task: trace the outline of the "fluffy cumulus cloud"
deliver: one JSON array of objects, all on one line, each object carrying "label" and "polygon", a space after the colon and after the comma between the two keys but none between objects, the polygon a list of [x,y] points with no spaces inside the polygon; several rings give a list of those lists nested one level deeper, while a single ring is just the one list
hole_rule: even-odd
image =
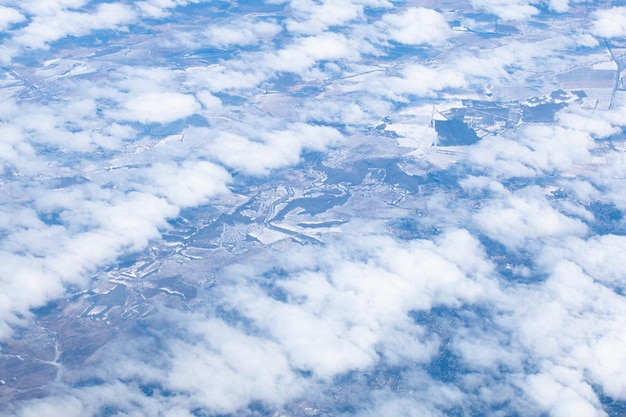
[{"label": "fluffy cumulus cloud", "polygon": [[199,3],[205,0],[146,0],[137,2],[136,5],[142,14],[143,15],[148,18],[162,18],[168,16],[172,11],[172,9],[190,4]]},{"label": "fluffy cumulus cloud", "polygon": [[[498,174],[504,178],[534,176],[541,173],[574,171],[575,167],[591,162],[591,155],[590,150],[593,146],[593,140],[588,132],[559,127],[532,126],[523,130],[510,140],[502,137],[488,138],[470,152],[470,160],[477,162],[482,166],[489,166],[494,174]],[[488,152],[483,152],[486,148],[490,148]],[[569,120],[569,115],[563,118]],[[607,132],[613,131],[611,127]]]},{"label": "fluffy cumulus cloud", "polygon": [[[39,219],[35,213],[30,213],[30,221],[25,225],[5,230],[7,236],[3,244],[3,277],[2,284],[3,292],[13,295],[3,306],[3,322],[10,322],[23,315],[31,308],[46,302],[46,298],[59,296],[62,292],[62,284],[77,283],[84,284],[85,275],[92,271],[94,266],[113,259],[124,250],[135,250],[143,247],[148,239],[158,237],[158,226],[162,225],[163,217],[174,215],[175,211],[164,202],[147,195],[136,194],[118,199],[118,203],[110,204],[105,201],[94,201],[89,203],[89,219],[95,223],[88,226],[92,229],[73,233],[60,226],[48,226]],[[143,213],[139,209],[147,204],[151,209]]]},{"label": "fluffy cumulus cloud", "polygon": [[289,3],[294,10],[294,18],[287,20],[287,27],[291,32],[312,34],[322,32],[333,26],[341,26],[361,16],[363,12],[363,5],[356,1],[323,0],[322,2],[318,2],[307,0],[295,0]]},{"label": "fluffy cumulus cloud", "polygon": [[[200,340],[192,344],[185,341],[175,342],[171,346],[173,357],[169,380],[161,381],[171,389],[189,392],[202,399],[201,403],[206,409],[229,413],[238,410],[251,401],[255,400],[278,405],[297,395],[302,395],[302,384],[298,375],[291,370],[280,344],[274,341],[249,335],[239,329],[232,327],[220,320],[204,320],[192,321],[194,327],[189,331]],[[216,333],[221,337],[215,338]]]},{"label": "fluffy cumulus cloud", "polygon": [[49,43],[68,36],[78,36],[85,35],[93,31],[103,29],[115,29],[134,21],[135,15],[133,9],[125,5],[113,3],[114,4],[101,4],[93,11],[89,13],[71,11],[64,9],[57,10],[53,13],[38,15],[34,17],[24,29],[20,30],[19,34],[14,38],[17,43],[32,48],[45,48]]},{"label": "fluffy cumulus cloud", "polygon": [[320,61],[357,60],[360,55],[358,46],[354,45],[352,41],[344,35],[330,32],[326,32],[322,34],[302,37],[283,48],[264,57],[265,61],[264,64],[270,69],[275,71],[301,73],[310,68]]},{"label": "fluffy cumulus cloud", "polygon": [[604,38],[614,38],[623,37],[626,33],[626,7],[621,6],[597,11],[593,13],[592,32],[593,34]]},{"label": "fluffy cumulus cloud", "polygon": [[509,195],[505,190],[499,199],[481,209],[475,219],[477,225],[491,238],[507,246],[516,248],[525,247],[542,238],[555,238],[586,233],[587,229],[584,223],[579,220],[573,219],[555,210],[542,198],[540,189],[528,188],[519,193]]},{"label": "fluffy cumulus cloud", "polygon": [[406,96],[431,97],[443,90],[450,89],[464,88],[467,84],[464,74],[451,68],[433,68],[419,64],[410,64],[399,70],[396,74],[380,77],[376,74],[372,74],[371,78],[363,82],[363,89],[368,90],[373,93],[397,100],[406,100]]},{"label": "fluffy cumulus cloud", "polygon": [[412,45],[429,44],[438,45],[445,41],[450,33],[450,29],[443,16],[434,10],[420,7],[410,8],[398,14],[387,14],[383,16],[382,21],[384,29],[390,40],[404,44]]},{"label": "fluffy cumulus cloud", "polygon": [[341,142],[343,136],[336,130],[329,127],[296,124],[285,130],[270,131],[257,138],[250,138],[234,133],[224,133],[209,141],[205,146],[207,153],[230,168],[254,175],[261,175],[269,173],[272,169],[297,163],[303,150],[316,151],[322,151]]},{"label": "fluffy cumulus cloud", "polygon": [[0,30],[6,30],[10,25],[21,22],[25,19],[24,15],[16,9],[9,7],[4,6],[0,6]]},{"label": "fluffy cumulus cloud", "polygon": [[208,28],[205,33],[206,39],[206,43],[222,48],[237,45],[243,46],[256,44],[260,42],[270,40],[282,30],[282,27],[273,21],[240,21],[242,22],[230,23],[226,25],[218,25]]},{"label": "fluffy cumulus cloud", "polygon": [[473,7],[477,8],[496,15],[505,20],[525,20],[534,15],[540,13],[538,9],[532,5],[533,2],[518,0],[513,1],[499,0],[472,0]]},{"label": "fluffy cumulus cloud", "polygon": [[[339,242],[328,248],[328,253],[308,250],[289,255],[297,261],[280,262],[295,270],[285,279],[271,284],[285,294],[290,303],[271,298],[263,289],[246,282],[228,291],[223,298],[228,304],[228,309],[241,312],[281,344],[290,360],[292,367],[312,372],[317,377],[327,379],[350,370],[365,369],[375,363],[380,355],[394,364],[405,360],[425,361],[434,353],[436,342],[425,336],[423,330],[408,318],[409,311],[427,309],[434,305],[470,302],[490,295],[477,283],[483,281],[490,268],[488,264],[460,265],[448,248],[459,245],[471,252],[481,250],[463,230],[441,237],[440,246],[422,241],[401,249],[396,242],[374,235],[360,243],[351,239]],[[315,260],[312,267],[321,271],[302,270],[299,262]],[[362,260],[350,260],[354,252],[362,252]],[[347,245],[349,250],[339,248]]]},{"label": "fluffy cumulus cloud", "polygon": [[170,122],[193,115],[200,108],[199,104],[192,95],[169,92],[150,92],[150,93],[131,95],[128,99],[124,101],[117,117],[122,120],[129,121],[134,121],[142,123],[165,123]]},{"label": "fluffy cumulus cloud", "polygon": [[564,13],[568,11],[569,11],[570,7],[569,0],[553,0],[549,1],[549,8],[554,11],[558,13]]},{"label": "fluffy cumulus cloud", "polygon": [[[220,289],[212,305],[197,305],[198,313],[166,311],[158,318],[160,324],[177,328],[178,337],[157,342],[166,344],[165,351],[148,358],[139,358],[134,350],[126,353],[117,367],[94,369],[98,376],[110,380],[131,378],[142,384],[152,384],[162,390],[189,396],[197,408],[233,414],[254,400],[278,407],[303,395],[310,389],[348,371],[363,370],[381,361],[400,367],[405,361],[423,363],[434,356],[441,341],[411,319],[409,313],[414,310],[425,310],[438,305],[460,305],[492,298],[498,294],[498,288],[485,282],[492,269],[488,262],[465,259],[456,255],[459,247],[482,258],[480,245],[465,231],[457,230],[442,236],[437,242],[419,241],[407,245],[384,236],[370,235],[367,240],[356,236],[339,239],[324,249],[305,247],[288,252],[274,260],[268,259],[245,266],[241,265],[223,271],[223,278],[229,282]],[[85,409],[96,408],[98,400],[90,398],[89,390],[79,389],[71,393]],[[117,404],[121,411],[130,412],[137,406],[127,399],[139,394],[130,390]],[[113,346],[99,354],[101,359],[111,360],[129,347]],[[135,350],[154,349],[153,342],[147,340],[130,342]],[[267,279],[276,274],[273,264],[277,261],[285,268],[285,278]],[[241,323],[227,322],[215,315],[241,317]],[[107,384],[92,389],[104,396],[112,387]],[[172,408],[180,401],[170,401],[164,396],[162,408]],[[32,409],[43,406],[47,400],[32,404]],[[275,298],[278,291],[291,302]],[[136,361],[144,362],[138,368]]]}]

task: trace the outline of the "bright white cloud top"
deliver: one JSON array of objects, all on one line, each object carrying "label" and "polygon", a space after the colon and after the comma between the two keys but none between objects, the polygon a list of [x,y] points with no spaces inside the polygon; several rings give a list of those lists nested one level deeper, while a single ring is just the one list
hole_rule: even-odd
[{"label": "bright white cloud top", "polygon": [[626,148],[625,9],[623,2],[543,1],[400,2],[383,0],[319,1],[174,1],[6,0],[0,6],[0,412],[7,416],[426,416],[620,416],[626,413],[626,245],[624,164]]}]

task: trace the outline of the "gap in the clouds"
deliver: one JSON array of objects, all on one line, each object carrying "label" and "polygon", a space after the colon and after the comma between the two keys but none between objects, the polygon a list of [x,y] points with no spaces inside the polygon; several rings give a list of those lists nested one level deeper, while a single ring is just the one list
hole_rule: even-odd
[{"label": "gap in the clouds", "polygon": [[477,237],[484,248],[489,258],[495,265],[499,274],[511,282],[527,284],[541,283],[548,279],[548,274],[538,271],[535,266],[533,260],[536,255],[527,251],[523,248],[515,250],[509,249],[501,243],[494,240],[478,232]]},{"label": "gap in the clouds", "polygon": [[[586,223],[594,234],[601,235],[613,234],[614,235],[626,235],[626,223],[624,217],[624,213],[612,202],[592,201],[585,204],[579,203],[585,210],[593,215],[593,221],[586,218],[579,218]],[[576,201],[576,196],[571,192],[567,192],[560,188],[551,193],[550,200]],[[538,185],[548,185],[541,180]],[[596,187],[602,192],[601,185]],[[563,213],[566,215],[571,216],[569,213]]]},{"label": "gap in the clouds", "polygon": [[218,18],[231,17],[240,14],[249,14],[276,13],[282,11],[285,7],[283,3],[279,2],[274,3],[256,0],[218,1],[213,0],[209,2],[190,2],[185,6],[185,14],[180,16],[197,16],[199,15],[209,17],[213,20]]},{"label": "gap in the clouds", "polygon": [[162,238],[165,242],[174,244],[182,242],[187,243],[192,236],[199,231],[202,226],[199,228],[192,225],[186,219],[194,217],[188,213],[181,213],[180,216],[174,219],[169,219],[167,222],[170,227],[162,232]]},{"label": "gap in the clouds", "polygon": [[254,13],[254,14],[261,13],[274,13],[278,12],[283,11],[285,7],[284,5],[286,2],[277,1],[273,2],[254,0],[239,0],[235,2],[234,1],[236,10],[237,11],[243,14]]},{"label": "gap in the clouds", "polygon": [[439,349],[436,355],[424,367],[426,371],[432,378],[445,383],[455,382],[462,371],[460,367],[460,356],[452,350],[453,332],[454,329],[462,328],[468,325],[461,317],[456,309],[442,306],[437,306],[429,310],[411,311],[409,314],[416,324],[424,327],[429,334],[435,334],[439,339]]},{"label": "gap in the clouds", "polygon": [[[95,48],[104,47],[116,39],[120,39],[120,32],[111,30],[92,30],[88,36],[75,36],[69,35],[51,43],[52,49],[61,50],[74,50],[78,48]],[[123,36],[129,36],[124,31]]]},{"label": "gap in the clouds", "polygon": [[188,127],[209,127],[211,126],[209,121],[203,116],[199,114],[195,114],[185,119],[185,123],[186,122]]},{"label": "gap in the clouds", "polygon": [[299,213],[314,216],[327,211],[336,206],[341,206],[347,202],[350,197],[350,193],[341,193],[337,190],[329,190],[318,196],[310,197],[296,198],[288,202],[286,206],[277,213],[273,219],[275,221],[280,221],[284,220],[286,214],[298,208],[302,209]]},{"label": "gap in the clouds", "polygon": [[171,135],[180,133],[187,127],[189,126],[188,118],[186,119],[181,119],[167,123],[145,123],[131,122],[127,124],[134,130],[138,132],[145,137],[155,141],[162,139]]},{"label": "gap in the clouds", "polygon": [[200,228],[191,235],[188,241],[189,244],[194,247],[208,249],[215,249],[220,247],[219,241],[226,226],[233,226],[237,223],[237,219],[232,217],[234,215],[226,214],[221,214],[215,221]]},{"label": "gap in the clouds", "polygon": [[61,217],[62,213],[63,212],[55,211],[57,212],[38,213],[39,218],[45,225],[50,226],[60,226],[65,224],[65,223]]},{"label": "gap in the clouds", "polygon": [[252,319],[244,315],[236,308],[227,307],[218,304],[214,307],[214,311],[213,313],[215,317],[221,319],[230,326],[237,328],[238,327],[246,329],[246,334],[255,335],[261,331]]},{"label": "gap in the clouds", "polygon": [[[277,71],[271,78],[267,80],[265,88],[271,91],[278,91],[293,97],[310,99],[316,95],[324,91],[323,87],[315,85],[306,85],[301,75],[293,72],[285,71]],[[321,62],[319,66],[321,67]]]},{"label": "gap in the clouds", "polygon": [[11,37],[14,34],[11,32],[18,32],[29,26],[32,22],[32,16],[25,12],[26,19],[16,22],[10,23],[8,27],[7,27],[2,31],[0,31],[0,39]]},{"label": "gap in the clouds", "polygon": [[102,386],[106,384],[108,382],[104,380],[104,379],[96,377],[91,377],[93,378],[81,379],[71,384],[72,389],[73,388],[83,388],[97,386]]},{"label": "gap in the clouds", "polygon": [[430,375],[437,380],[446,383],[450,383],[456,381],[459,377],[462,371],[459,366],[460,356],[455,353],[450,347],[451,340],[443,340],[435,357],[427,364],[425,368],[429,375]]},{"label": "gap in the clouds", "polygon": [[[238,47],[236,49],[230,48],[226,49],[215,47],[206,46],[196,49],[173,49],[166,53],[162,51],[164,56],[167,57],[169,62],[182,62],[188,60],[198,61],[204,65],[207,66],[220,63],[220,62],[233,60],[243,52],[253,52],[260,49],[260,45],[250,45],[246,46]],[[217,91],[212,94],[216,95]]]},{"label": "gap in the clouds", "polygon": [[131,253],[125,253],[119,256],[116,260],[115,265],[110,266],[109,270],[115,268],[118,269],[122,269],[129,268],[137,262],[139,253],[133,252]]},{"label": "gap in the clouds", "polygon": [[[51,167],[57,168],[61,167],[68,168],[73,171],[80,170],[87,160],[96,164],[100,164],[105,160],[115,155],[115,151],[108,150],[103,148],[91,149],[83,151],[77,151],[63,148],[58,146],[41,143],[31,142],[31,146],[38,156],[44,157]],[[88,182],[83,180],[88,178],[77,175],[76,176],[60,177],[54,177],[44,181],[44,186],[51,188],[50,182],[59,179],[67,178],[68,185],[57,188],[68,188],[76,185],[80,186]],[[72,185],[71,181],[75,181]]]},{"label": "gap in the clouds", "polygon": [[400,186],[411,192],[418,192],[421,186],[428,183],[433,178],[428,175],[424,177],[420,176],[413,176],[406,173],[399,167],[397,158],[373,158],[369,159],[361,159],[354,162],[347,167],[332,167],[321,165],[319,167],[327,176],[326,184],[338,184],[343,183],[351,185],[357,185],[362,183],[365,178],[373,173],[377,172],[380,178],[387,184]]},{"label": "gap in the clouds", "polygon": [[530,178],[524,177],[510,177],[502,180],[501,183],[507,190],[513,192],[517,191],[522,190],[530,186],[535,186],[544,187],[549,185],[553,183],[554,179],[548,176],[539,176]]},{"label": "gap in the clouds", "polygon": [[[172,397],[176,395],[176,393],[164,387],[161,383],[155,382],[150,382],[152,383],[139,384],[139,388],[144,395],[149,398],[158,397],[167,398]],[[131,380],[127,382],[131,384],[136,382],[136,381]]]},{"label": "gap in the clouds", "polygon": [[626,225],[624,221],[624,214],[616,207],[614,203],[605,203],[596,201],[584,207],[594,215],[594,221],[590,223],[590,226],[595,233],[602,235],[609,234],[622,235],[626,235]]},{"label": "gap in the clouds", "polygon": [[47,181],[48,187],[52,189],[61,189],[83,184],[91,182],[90,179],[82,175],[75,175],[77,176],[60,177],[54,178]]},{"label": "gap in the clouds", "polygon": [[111,417],[122,414],[124,412],[123,409],[117,406],[113,405],[107,405],[109,404],[102,406],[101,406],[98,411],[97,411],[92,415],[95,417]]},{"label": "gap in the clouds", "polygon": [[260,285],[267,296],[279,302],[293,304],[299,302],[293,298],[285,289],[278,285],[276,285],[276,281],[284,279],[288,277],[288,272],[279,267],[273,267],[261,275],[264,280],[260,281]]},{"label": "gap in the clouds", "polygon": [[[169,23],[173,20],[180,19],[186,19],[190,16],[199,17],[208,17],[212,20],[223,18],[232,17],[242,12],[253,12],[257,13],[266,12],[270,13],[281,10],[281,5],[267,5],[263,2],[252,3],[252,7],[248,10],[243,10],[239,8],[239,4],[247,5],[248,3],[240,1],[213,0],[209,2],[190,2],[182,6],[177,6],[177,8],[185,8],[184,13],[173,13],[161,19],[145,19],[149,21],[154,20],[155,24]],[[262,5],[266,5],[266,9],[261,10]]]},{"label": "gap in the clouds", "polygon": [[312,85],[304,85],[296,90],[290,93],[290,96],[300,98],[305,98],[309,99],[313,97],[313,98],[319,94],[323,93],[325,91],[324,87]]},{"label": "gap in the clouds", "polygon": [[378,61],[387,61],[398,62],[399,60],[406,59],[412,61],[426,61],[434,58],[441,53],[437,49],[424,46],[420,46],[408,45],[392,41],[389,41],[389,46],[384,49],[384,55],[380,56],[375,56],[369,55],[370,58],[374,58]]},{"label": "gap in the clouds", "polygon": [[42,318],[42,317],[50,315],[59,313],[62,311],[61,307],[65,304],[59,301],[61,300],[54,300],[50,301],[44,305],[36,308],[31,308],[31,312],[38,318]]},{"label": "gap in the clouds", "polygon": [[333,398],[333,404],[323,405],[332,407],[327,414],[341,413],[348,415],[355,414],[366,405],[373,389],[375,389],[375,382],[378,378],[386,376],[391,377],[397,382],[400,377],[400,370],[388,367],[384,367],[366,372],[360,371],[352,371],[339,375],[334,378],[331,386],[323,393],[329,398]]},{"label": "gap in the clouds", "polygon": [[[193,417],[233,417],[233,414],[225,414],[217,413],[213,412],[206,408],[202,407],[198,407],[198,408],[191,409],[190,412]],[[248,415],[245,416],[248,417]]]},{"label": "gap in the clouds", "polygon": [[626,416],[626,400],[617,400],[607,395],[603,392],[602,388],[594,384],[591,384],[592,389],[598,397],[602,406],[602,407],[609,417],[622,417]]},{"label": "gap in the clouds", "polygon": [[447,169],[434,170],[418,176],[413,176],[425,187],[420,187],[420,191],[424,191],[425,189],[434,190],[444,190],[447,192],[453,192],[460,199],[469,199],[470,197],[460,186],[458,181],[461,176],[461,172],[457,166],[453,166]]},{"label": "gap in the clouds", "polygon": [[247,411],[252,413],[253,417],[254,415],[263,416],[269,416],[271,415],[273,410],[271,409],[261,401],[255,400],[248,404]]},{"label": "gap in the clouds", "polygon": [[218,98],[219,98],[223,105],[228,106],[241,106],[247,103],[248,99],[245,97],[230,94],[222,92],[215,92],[211,94]]},{"label": "gap in the clouds", "polygon": [[420,210],[416,210],[413,217],[405,217],[392,220],[389,222],[388,227],[392,234],[397,238],[403,240],[429,239],[440,234],[441,230],[437,227],[424,220],[425,213]]},{"label": "gap in the clouds", "polygon": [[[442,306],[436,306],[426,311],[412,311],[410,315],[416,323],[424,327],[429,334],[436,334],[440,341],[438,353],[423,368],[431,378],[450,387],[456,387],[466,395],[472,396],[480,393],[480,385],[475,385],[477,380],[488,380],[492,388],[511,372],[509,365],[499,364],[489,371],[479,366],[477,370],[472,363],[463,358],[463,354],[458,349],[457,343],[472,339],[479,340],[485,336],[493,336],[500,340],[503,336],[494,320],[494,314],[488,306],[482,305],[463,305],[458,307]],[[451,404],[445,414],[450,416],[457,415],[462,416],[467,415],[471,411],[470,415],[492,415],[496,411],[504,411],[507,415],[514,416],[519,415],[511,410],[510,399],[505,398],[501,399],[493,398],[487,404],[482,400],[472,404],[460,405]],[[508,343],[504,334],[504,339],[498,343]],[[467,410],[468,405],[471,410]]]},{"label": "gap in the clouds", "polygon": [[540,30],[549,30],[550,28],[550,23],[546,22],[538,21],[540,20],[533,19],[527,23],[528,26],[535,29]]},{"label": "gap in the clouds", "polygon": [[626,141],[626,127],[620,128],[618,133],[613,134],[605,138],[596,138],[595,141],[599,143],[608,143],[610,149],[614,151],[619,149],[614,145],[617,143],[623,145]]}]

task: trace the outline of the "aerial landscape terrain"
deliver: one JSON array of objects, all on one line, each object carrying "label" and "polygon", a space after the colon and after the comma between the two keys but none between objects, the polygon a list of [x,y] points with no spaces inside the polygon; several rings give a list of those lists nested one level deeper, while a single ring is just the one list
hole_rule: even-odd
[{"label": "aerial landscape terrain", "polygon": [[239,0],[0,0],[0,416],[122,417],[495,416],[626,417],[626,1],[575,0]]}]

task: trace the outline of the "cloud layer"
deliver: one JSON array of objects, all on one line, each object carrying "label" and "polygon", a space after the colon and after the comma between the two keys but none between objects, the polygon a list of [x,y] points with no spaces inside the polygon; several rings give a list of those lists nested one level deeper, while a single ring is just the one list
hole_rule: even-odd
[{"label": "cloud layer", "polygon": [[[31,0],[26,2],[6,1],[0,7],[0,166],[0,410],[7,415],[123,416],[286,415],[497,415],[618,416],[626,407],[624,232],[624,96],[621,80],[623,8],[576,1],[525,2],[473,1],[467,4],[396,3],[384,0],[255,2]],[[452,143],[455,121],[477,133],[475,144]]]}]

